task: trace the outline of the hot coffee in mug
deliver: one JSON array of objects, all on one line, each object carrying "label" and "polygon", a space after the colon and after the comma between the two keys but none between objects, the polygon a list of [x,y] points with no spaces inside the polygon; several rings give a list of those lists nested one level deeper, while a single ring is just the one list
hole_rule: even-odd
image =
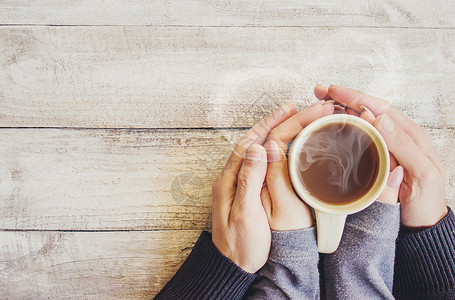
[{"label": "hot coffee in mug", "polygon": [[289,153],[289,169],[291,180],[295,190],[302,200],[315,209],[318,235],[318,247],[320,253],[331,253],[335,251],[340,241],[347,215],[358,212],[373,203],[385,187],[389,171],[389,157],[386,145],[378,131],[369,123],[357,117],[338,114],[324,117],[315,121],[302,130],[292,144]]}]

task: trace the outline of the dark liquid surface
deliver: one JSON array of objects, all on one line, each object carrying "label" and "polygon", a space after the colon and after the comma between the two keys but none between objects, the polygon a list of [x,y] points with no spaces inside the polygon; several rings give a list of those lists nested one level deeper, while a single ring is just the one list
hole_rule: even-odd
[{"label": "dark liquid surface", "polygon": [[309,192],[322,201],[330,203],[340,204],[354,201],[365,195],[374,182],[377,175],[379,161],[377,148],[370,137],[360,129],[350,124],[332,124],[321,129],[312,134],[305,142],[302,147],[299,159],[299,172],[300,178]]}]

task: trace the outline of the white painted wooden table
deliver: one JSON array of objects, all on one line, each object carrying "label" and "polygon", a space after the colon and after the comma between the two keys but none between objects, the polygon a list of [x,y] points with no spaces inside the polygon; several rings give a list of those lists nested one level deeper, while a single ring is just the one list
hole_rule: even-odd
[{"label": "white painted wooden table", "polygon": [[236,138],[279,103],[294,101],[302,108],[313,101],[312,88],[317,83],[346,85],[387,99],[430,131],[437,151],[446,169],[446,199],[453,208],[455,203],[455,3],[451,0],[414,1],[408,0],[344,0],[310,1],[306,0],[236,1],[147,1],[143,0],[75,1],[42,0],[34,1],[6,0],[0,4],[0,299],[73,299],[152,298],[166,283],[189,253],[201,230],[210,229],[210,184],[225,161]]}]

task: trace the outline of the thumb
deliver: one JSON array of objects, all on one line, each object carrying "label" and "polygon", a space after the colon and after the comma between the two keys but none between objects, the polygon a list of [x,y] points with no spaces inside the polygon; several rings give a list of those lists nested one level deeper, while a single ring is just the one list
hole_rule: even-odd
[{"label": "thumb", "polygon": [[293,230],[311,227],[313,223],[309,207],[301,200],[297,196],[293,190],[289,175],[286,155],[274,140],[270,140],[264,145],[267,151],[268,165],[266,180],[270,196],[269,206],[271,207],[267,212],[271,229],[276,230]]},{"label": "thumb", "polygon": [[269,140],[265,145],[267,153],[268,165],[266,180],[272,201],[272,207],[276,208],[281,205],[286,205],[294,200],[295,196],[289,177],[287,160],[286,155],[274,140]]},{"label": "thumb", "polygon": [[398,202],[398,198],[399,190],[401,183],[403,179],[404,172],[403,171],[403,167],[399,166],[397,166],[389,175],[389,176],[386,187],[385,188],[378,198],[378,202],[379,201],[384,203],[395,204]]},{"label": "thumb", "polygon": [[237,183],[237,187],[233,205],[242,210],[253,208],[257,208],[259,204],[262,207],[260,196],[264,181],[267,169],[267,155],[265,149],[261,146],[256,144],[247,149],[246,158],[243,162],[238,174]]}]

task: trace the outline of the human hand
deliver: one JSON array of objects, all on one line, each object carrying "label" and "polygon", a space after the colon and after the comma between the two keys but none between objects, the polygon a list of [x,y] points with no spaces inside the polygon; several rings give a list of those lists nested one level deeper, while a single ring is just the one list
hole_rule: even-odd
[{"label": "human hand", "polygon": [[317,103],[312,106],[299,112],[276,127],[272,130],[265,145],[268,161],[268,165],[266,179],[266,185],[262,188],[261,196],[266,213],[272,230],[281,231],[301,229],[311,227],[313,222],[309,207],[295,194],[289,176],[287,159],[286,155],[289,144],[303,128],[315,120],[319,118],[333,113],[334,108],[333,104],[322,105],[322,103]]},{"label": "human hand", "polygon": [[321,86],[315,88],[315,95],[320,99],[332,99],[341,104],[346,105],[346,112],[363,118],[372,123],[382,135],[392,155],[391,166],[393,170],[397,163],[404,168],[404,178],[398,193],[401,206],[401,221],[404,226],[413,228],[428,227],[437,223],[447,212],[447,208],[444,198],[444,172],[435,152],[428,132],[409,119],[404,114],[384,100],[347,88],[332,85],[328,89]]},{"label": "human hand", "polygon": [[271,242],[271,233],[267,217],[261,201],[261,193],[267,170],[267,155],[265,149],[261,146],[272,129],[296,113],[296,106],[289,103],[274,111],[263,120],[254,126],[239,139],[224,168],[213,183],[212,192],[213,203],[212,208],[212,239],[215,246],[221,253],[247,272],[254,273],[260,269],[267,261]]}]

